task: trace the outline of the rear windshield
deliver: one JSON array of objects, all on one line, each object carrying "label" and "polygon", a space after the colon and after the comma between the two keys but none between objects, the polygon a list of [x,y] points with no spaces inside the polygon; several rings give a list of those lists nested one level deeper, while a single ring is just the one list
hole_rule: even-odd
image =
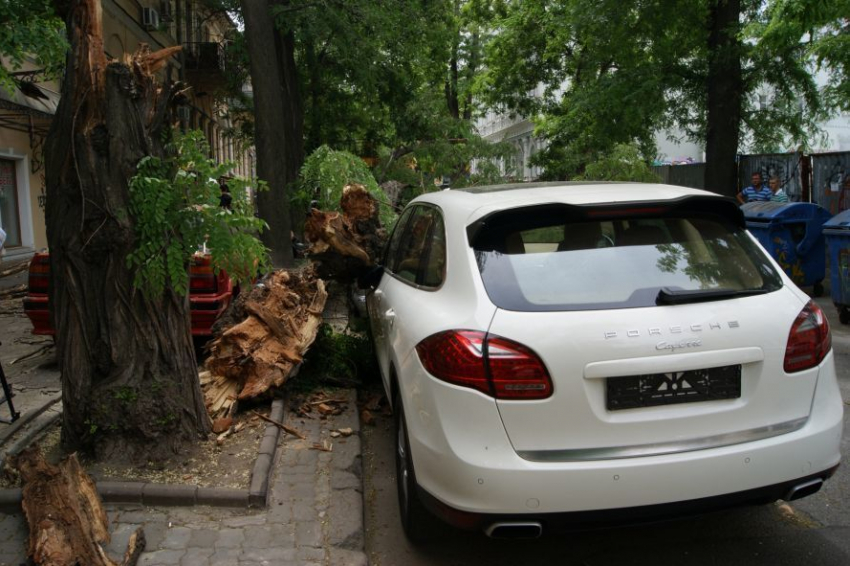
[{"label": "rear windshield", "polygon": [[783,282],[762,250],[734,223],[715,215],[683,214],[573,221],[565,221],[518,208],[514,213],[502,213],[475,237],[474,246],[478,267],[491,300],[500,308],[519,311],[590,310],[655,306],[661,289],[673,293],[730,291],[728,295],[770,292],[780,288]]}]

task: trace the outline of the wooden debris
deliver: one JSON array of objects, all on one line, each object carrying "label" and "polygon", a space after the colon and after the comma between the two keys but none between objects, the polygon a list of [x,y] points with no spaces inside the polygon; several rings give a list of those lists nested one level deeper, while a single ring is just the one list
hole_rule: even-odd
[{"label": "wooden debris", "polygon": [[305,223],[305,238],[311,245],[307,252],[310,258],[319,263],[318,272],[322,278],[331,278],[345,282],[353,281],[377,263],[386,240],[386,232],[380,225],[378,204],[362,185],[353,184],[345,187],[340,203],[341,212],[326,212],[312,209]]},{"label": "wooden debris", "polygon": [[317,277],[312,266],[298,271],[279,271],[272,274],[264,281],[264,285],[248,292],[241,306],[246,318],[223,332],[209,347],[211,354],[206,364],[207,372],[201,379],[209,416],[214,419],[232,413],[234,402],[259,397],[284,384],[315,339],[318,332],[327,295],[323,281]]},{"label": "wooden debris", "polygon": [[372,412],[364,408],[361,412],[361,420],[364,424],[369,425],[374,425],[375,418]]},{"label": "wooden debris", "polygon": [[9,276],[28,270],[29,266],[29,262],[24,261],[4,270],[0,271],[0,278],[3,278]]},{"label": "wooden debris", "polygon": [[40,355],[53,348],[53,344],[50,343],[32,352],[14,359],[9,362],[9,365],[13,365],[17,363]]},{"label": "wooden debris", "polygon": [[74,453],[55,467],[48,463],[38,448],[29,448],[13,460],[23,479],[22,506],[29,526],[28,555],[35,564],[45,566],[63,566],[81,564],[89,566],[134,566],[145,546],[144,532],[140,528],[132,535],[123,562],[115,562],[105,554],[102,545],[109,543],[108,519],[91,478],[87,475]]},{"label": "wooden debris", "polygon": [[322,443],[314,443],[311,447],[311,449],[327,452],[331,452],[333,447],[332,443],[327,440],[323,440]]},{"label": "wooden debris", "polygon": [[289,427],[284,424],[274,420],[254,411],[251,411],[256,415],[262,419],[281,428],[285,432],[292,435],[296,436],[302,440],[307,439],[305,435],[296,429]]},{"label": "wooden debris", "polygon": [[5,299],[25,296],[27,292],[27,284],[22,284],[17,286],[2,290],[0,290],[0,299]]},{"label": "wooden debris", "polygon": [[226,431],[232,427],[233,421],[232,417],[224,417],[217,419],[213,422],[212,429],[213,433],[220,434]]}]

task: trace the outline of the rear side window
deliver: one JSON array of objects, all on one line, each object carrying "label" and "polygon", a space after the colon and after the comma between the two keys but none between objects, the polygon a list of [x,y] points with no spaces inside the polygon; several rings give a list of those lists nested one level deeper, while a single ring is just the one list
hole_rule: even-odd
[{"label": "rear side window", "polygon": [[409,208],[403,216],[404,224],[400,222],[388,248],[387,267],[394,276],[415,285],[431,288],[439,287],[444,280],[446,260],[446,244],[444,224],[439,210],[432,206],[416,205]]},{"label": "rear side window", "polygon": [[489,297],[500,308],[523,311],[587,310],[655,306],[661,289],[671,293],[711,292],[752,293],[773,291],[782,287],[781,279],[763,252],[740,227],[718,216],[693,213],[626,218],[574,219],[542,217],[518,208],[514,213],[501,214],[497,221],[488,224],[474,246],[478,265]]}]

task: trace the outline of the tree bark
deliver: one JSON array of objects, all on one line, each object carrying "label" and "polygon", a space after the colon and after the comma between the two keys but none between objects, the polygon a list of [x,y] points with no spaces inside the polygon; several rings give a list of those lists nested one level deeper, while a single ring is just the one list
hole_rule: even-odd
[{"label": "tree bark", "polygon": [[303,126],[303,113],[299,90],[297,69],[294,57],[294,38],[291,32],[277,32],[268,0],[241,0],[245,26],[253,92],[255,120],[255,144],[257,151],[257,175],[268,184],[269,190],[258,193],[257,202],[260,215],[270,226],[262,235],[262,240],[269,249],[272,264],[277,267],[291,266],[294,260],[291,245],[290,187],[296,180],[304,157]]},{"label": "tree bark", "polygon": [[[28,555],[35,564],[46,566],[61,566],[83,564],[90,566],[115,566],[119,564],[108,557],[101,546],[110,540],[108,519],[93,481],[81,466],[74,453],[55,467],[48,463],[38,448],[29,448],[14,459],[15,467],[19,470],[23,482],[22,497],[22,507],[29,526]],[[134,566],[145,547],[144,531],[140,528],[131,537],[121,566]]]},{"label": "tree bark", "polygon": [[710,12],[710,32],[708,41],[709,63],[707,90],[706,170],[705,177],[705,189],[733,197],[739,191],[736,160],[738,148],[743,95],[743,82],[741,61],[742,47],[739,39],[741,6],[739,0],[714,0]]},{"label": "tree bark", "polygon": [[46,144],[47,232],[51,264],[50,296],[52,324],[56,331],[57,358],[62,376],[63,415],[62,438],[63,446],[105,457],[114,454],[131,458],[155,458],[177,452],[183,443],[209,431],[190,331],[188,298],[167,290],[161,297],[147,298],[133,288],[133,274],[125,260],[135,245],[133,220],[129,215],[129,182],[141,157],[164,155],[163,140],[170,131],[172,87],[155,85],[154,74],[176,49],[150,53],[143,45],[130,66],[120,63],[107,64],[102,47],[100,0],[72,0],[66,19],[70,48],[62,95]]}]

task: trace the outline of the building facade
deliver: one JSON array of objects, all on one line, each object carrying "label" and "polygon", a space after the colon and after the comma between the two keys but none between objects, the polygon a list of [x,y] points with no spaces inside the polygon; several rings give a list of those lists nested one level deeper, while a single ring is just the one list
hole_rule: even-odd
[{"label": "building facade", "polygon": [[[235,161],[234,174],[249,177],[254,175],[254,148],[241,148],[227,133],[236,125],[230,120],[224,91],[226,67],[224,44],[235,25],[225,12],[212,12],[197,0],[101,0],[104,50],[109,59],[124,60],[145,43],[154,51],[176,45],[184,46],[162,72],[164,79],[184,81],[190,87],[186,92],[186,103],[178,109],[181,128],[202,130],[210,144],[210,156],[219,161]],[[11,93],[0,89],[0,225],[7,233],[7,257],[25,256],[47,246],[44,215],[45,197],[43,158],[44,141],[59,100],[61,87],[56,81],[47,82],[34,63],[28,62],[16,75],[17,88]]]}]

